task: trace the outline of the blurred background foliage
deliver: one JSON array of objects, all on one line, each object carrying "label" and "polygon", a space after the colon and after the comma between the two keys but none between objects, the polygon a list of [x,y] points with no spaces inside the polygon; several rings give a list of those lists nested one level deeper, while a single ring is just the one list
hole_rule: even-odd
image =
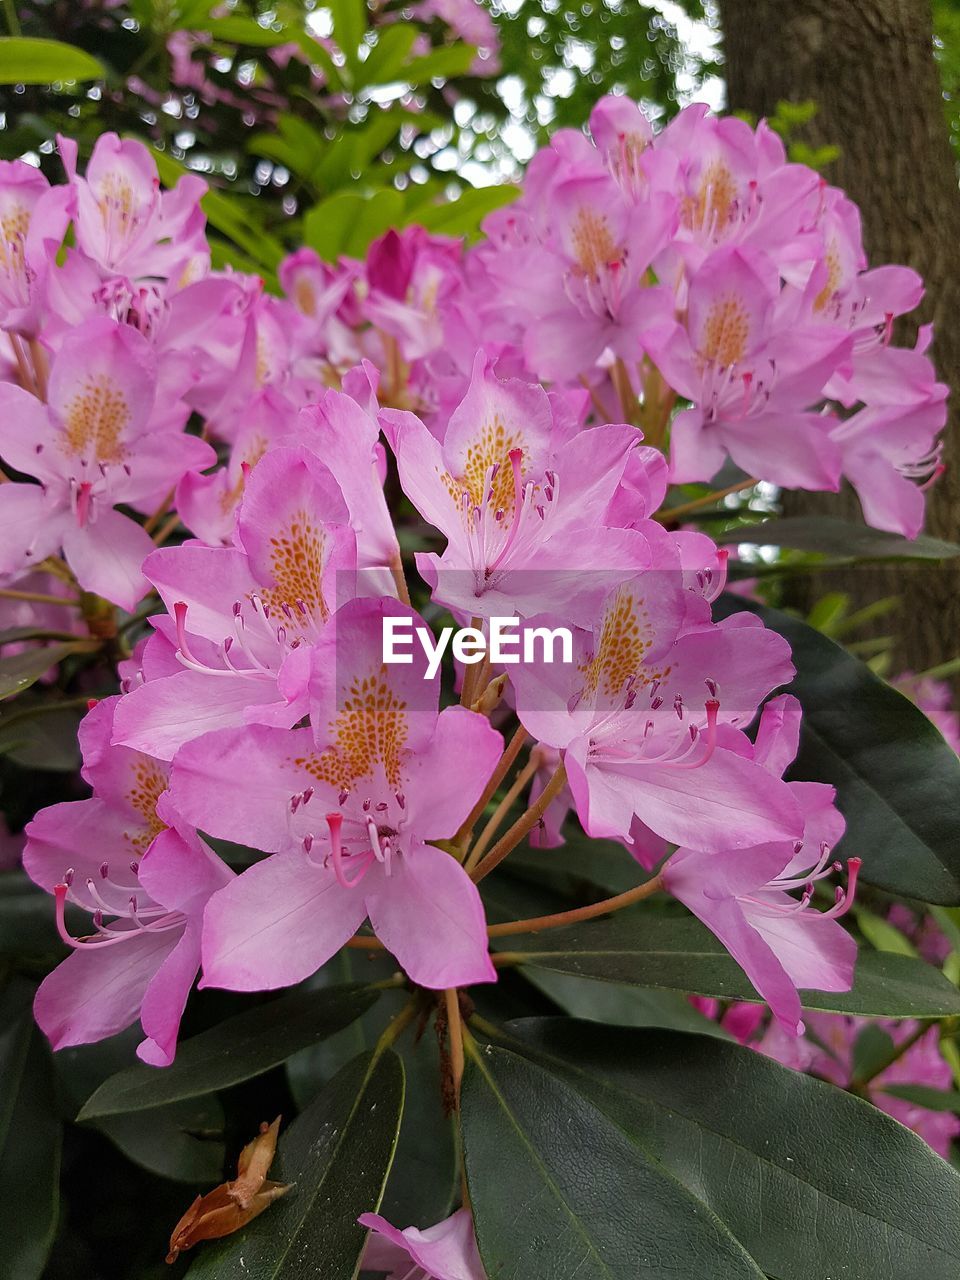
[{"label": "blurred background foliage", "polygon": [[654,114],[666,117],[706,86],[719,99],[716,20],[700,0],[659,0],[654,5],[625,0],[373,0],[292,0],[212,2],[205,0],[2,0],[7,33],[26,40],[53,40],[86,52],[99,62],[100,77],[71,81],[79,73],[70,62],[44,64],[34,76],[28,71],[39,45],[0,70],[0,158],[27,155],[56,176],[55,135],[67,128],[86,154],[103,130],[144,137],[160,152],[163,180],[174,181],[182,166],[204,175],[215,190],[206,203],[221,260],[270,276],[285,249],[306,242],[330,259],[343,252],[357,255],[388,227],[416,221],[440,233],[471,234],[488,211],[512,197],[511,182],[548,133],[559,127],[579,127],[597,96],[615,89],[644,100]]}]

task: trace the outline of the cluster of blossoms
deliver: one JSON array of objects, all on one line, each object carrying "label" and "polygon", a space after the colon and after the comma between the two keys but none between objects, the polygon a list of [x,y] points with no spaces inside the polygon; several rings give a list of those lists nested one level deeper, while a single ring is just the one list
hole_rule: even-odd
[{"label": "cluster of blossoms", "polygon": [[[368,925],[414,984],[437,991],[496,980],[479,883],[523,837],[556,846],[571,810],[588,836],[616,839],[647,873],[637,897],[665,890],[701,919],[741,965],[786,1034],[802,1030],[800,989],[849,989],[857,948],[843,924],[860,861],[850,858],[846,887],[824,892],[844,824],[828,785],[783,780],[798,748],[800,704],[781,689],[794,675],[787,643],[748,613],[713,622],[710,605],[724,587],[726,556],[703,534],[672,530],[664,505],[670,480],[709,479],[726,458],[778,484],[833,488],[846,473],[875,523],[916,533],[945,398],[925,354],[891,345],[891,321],[918,301],[920,282],[903,268],[864,271],[855,209],[811,172],[786,162],[774,135],[691,108],[655,138],[634,104],[611,98],[593,112],[593,141],[563,133],[532,164],[522,200],[488,221],[489,240],[472,250],[417,229],[385,235],[361,262],[326,263],[304,249],[281,264],[282,298],[251,276],[211,270],[196,176],[163,193],[147,150],[105,134],[81,176],[72,145],[60,142],[67,181],[57,186],[23,163],[0,164],[0,584],[26,607],[37,583],[54,579],[68,608],[80,589],[128,612],[156,598],[150,633],[118,666],[120,693],[97,702],[80,727],[84,777],[93,796],[44,809],[28,826],[23,866],[51,895],[69,957],[40,985],[35,1015],[55,1047],[100,1040],[140,1019],[145,1062],[170,1064],[193,983],[242,991],[274,990],[304,981]],[[442,706],[441,675],[414,644],[404,663],[385,662],[384,634],[393,627],[425,631],[442,610],[488,636],[495,619],[515,619],[525,661],[461,663],[459,704]],[[530,753],[507,794],[529,807],[503,838],[472,828],[526,748]],[[404,532],[420,544],[413,608],[391,507],[416,510]],[[459,1218],[434,1237],[390,1239],[416,1262],[463,1235]],[[536,640],[563,631],[571,645],[561,661],[536,660]],[[206,839],[246,845],[252,860],[237,874]],[[90,913],[91,931],[76,937],[68,906]]]}]

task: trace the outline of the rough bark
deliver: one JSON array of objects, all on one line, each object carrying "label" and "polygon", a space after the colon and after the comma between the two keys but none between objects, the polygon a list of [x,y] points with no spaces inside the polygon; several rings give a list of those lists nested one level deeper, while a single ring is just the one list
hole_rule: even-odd
[{"label": "rough bark", "polygon": [[[872,263],[906,263],[920,272],[928,288],[919,319],[936,323],[936,336],[932,354],[942,380],[955,389],[945,443],[946,473],[928,496],[926,529],[936,536],[960,542],[960,199],[955,162],[949,141],[934,50],[930,0],[720,0],[730,106],[764,116],[775,112],[778,101],[816,101],[818,116],[795,136],[813,145],[836,144],[841,153],[825,175],[857,201],[862,213],[865,247]],[[881,585],[902,595],[895,656],[899,665],[921,671],[955,656],[960,648],[960,568],[908,569],[883,583],[875,573],[868,576],[874,595]],[[791,509],[860,517],[857,499],[848,491],[840,495],[791,495]],[[859,574],[830,580],[831,589],[847,590],[862,603]]]}]

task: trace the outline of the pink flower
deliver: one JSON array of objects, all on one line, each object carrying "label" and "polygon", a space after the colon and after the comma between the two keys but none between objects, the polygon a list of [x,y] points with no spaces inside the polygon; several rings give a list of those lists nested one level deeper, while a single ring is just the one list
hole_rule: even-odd
[{"label": "pink flower", "polygon": [[645,345],[671,387],[694,404],[676,417],[671,430],[671,476],[677,482],[708,480],[719,471],[727,453],[746,471],[790,488],[835,489],[839,483],[841,453],[830,434],[836,420],[813,410],[831,373],[848,354],[853,340],[842,330],[820,325],[779,325],[776,314],[780,283],[774,263],[764,255],[736,247],[713,252],[690,280],[685,326],[670,320],[646,330]]},{"label": "pink flower", "polygon": [[40,326],[44,297],[44,284],[54,256],[61,245],[70,217],[73,195],[69,189],[50,187],[45,177],[36,169],[22,161],[0,161],[0,326],[7,331],[31,337],[36,335]]},{"label": "pink flower", "polygon": [[[148,757],[110,745],[111,724],[118,698],[99,703],[84,720],[80,732],[85,777],[95,790],[91,799],[54,805],[42,811],[27,825],[24,867],[35,882],[56,896],[58,931],[73,953],[40,984],[35,1003],[36,1019],[55,1049],[96,1041],[117,1033],[139,1017],[146,1035],[137,1055],[156,1066],[173,1061],[180,1018],[199,968],[201,917],[207,898],[230,880],[232,873],[165,802],[166,770]],[[68,900],[93,914],[94,933],[76,939],[68,931],[63,910]]]},{"label": "pink flower", "polygon": [[361,1265],[366,1269],[386,1273],[386,1280],[486,1280],[474,1237],[472,1215],[468,1209],[460,1209],[444,1221],[422,1231],[414,1227],[399,1231],[382,1217],[371,1212],[358,1217],[359,1224],[371,1231]]},{"label": "pink flower", "polygon": [[391,600],[355,601],[343,607],[315,645],[312,690],[314,728],[287,731],[257,726],[211,733],[182,747],[174,762],[171,784],[175,804],[207,832],[254,846],[273,855],[251,867],[208,905],[204,930],[204,984],[242,990],[270,989],[302,981],[344,945],[366,918],[414,982],[434,989],[493,980],[482,907],[476,887],[456,860],[431,842],[452,837],[475,803],[502,750],[502,738],[484,718],[459,706],[436,713],[440,679],[423,680],[424,664],[383,666],[382,622],[388,616],[419,617]]},{"label": "pink flower", "polygon": [[[843,992],[851,987],[857,943],[835,920],[851,906],[860,859],[849,859],[850,881],[846,892],[838,889],[834,906],[822,912],[811,905],[815,882],[831,874],[837,865],[831,862],[831,849],[843,832],[843,819],[833,804],[834,790],[821,784],[796,782],[789,785],[805,821],[800,841],[778,841],[747,848],[732,846],[707,852],[681,848],[668,861],[662,872],[665,888],[678,898],[718,937],[749,978],[785,1030],[795,1035],[803,1030],[798,988]],[[800,705],[788,694],[765,706],[754,747],[744,741],[740,746],[759,766],[778,778],[797,751]],[[803,891],[799,901],[791,895],[798,888]]]},{"label": "pink flower", "polygon": [[183,175],[172,192],[161,192],[155,162],[144,144],[109,133],[100,135],[82,179],[76,172],[77,145],[72,139],[58,138],[60,152],[77,200],[75,224],[77,244],[107,274],[123,274],[131,278],[170,275],[202,246],[205,251],[204,231],[205,219],[198,202],[207,189],[206,183],[194,174]]},{"label": "pink flower", "polygon": [[608,528],[601,522],[640,435],[629,426],[605,426],[558,439],[550,402],[540,387],[515,381],[499,382],[483,354],[478,354],[469,391],[451,418],[441,445],[419,420],[405,414],[395,433],[395,448],[403,490],[424,517],[449,539],[444,555],[418,554],[417,565],[438,601],[474,617],[528,615],[549,608],[560,593],[572,617],[589,616],[609,587],[646,562],[647,546],[634,532]]},{"label": "pink flower", "polygon": [[[728,747],[721,731],[728,725],[749,723],[761,698],[792,676],[787,647],[781,638],[741,616],[680,634],[685,612],[685,592],[673,572],[650,572],[635,578],[611,593],[594,627],[575,632],[572,663],[528,664],[513,669],[520,722],[541,742],[563,750],[569,784],[581,823],[590,836],[637,840],[636,819],[665,841],[720,852],[732,838],[738,847],[800,836],[799,805],[785,784],[738,751]],[[532,619],[528,626],[556,626],[561,618],[548,615]]]},{"label": "pink flower", "polygon": [[311,643],[321,634],[342,593],[352,594],[356,584],[356,541],[340,489],[331,474],[308,449],[275,448],[260,461],[250,475],[239,510],[233,547],[208,547],[194,541],[153,552],[144,563],[144,573],[157,589],[169,615],[161,627],[175,643],[180,671],[147,681],[123,700],[117,714],[116,741],[169,761],[182,743],[212,729],[251,722],[291,725],[305,714]]},{"label": "pink flower", "polygon": [[104,319],[94,320],[65,339],[51,369],[48,406],[12,384],[0,384],[0,456],[13,467],[40,480],[39,485],[7,484],[0,486],[0,575],[13,576],[27,571],[61,548],[82,587],[130,610],[148,589],[139,566],[153,547],[149,536],[133,520],[113,509],[118,502],[146,510],[187,471],[211,465],[215,455],[208,445],[178,429],[154,424],[156,364],[150,345],[135,329]]}]

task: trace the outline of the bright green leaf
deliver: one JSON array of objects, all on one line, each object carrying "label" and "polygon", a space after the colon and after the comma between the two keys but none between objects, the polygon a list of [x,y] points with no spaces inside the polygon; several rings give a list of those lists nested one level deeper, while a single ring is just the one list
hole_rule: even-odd
[{"label": "bright green leaf", "polygon": [[0,84],[47,84],[57,82],[79,82],[102,79],[106,76],[105,69],[96,58],[75,46],[51,40],[19,37],[0,37]]}]

